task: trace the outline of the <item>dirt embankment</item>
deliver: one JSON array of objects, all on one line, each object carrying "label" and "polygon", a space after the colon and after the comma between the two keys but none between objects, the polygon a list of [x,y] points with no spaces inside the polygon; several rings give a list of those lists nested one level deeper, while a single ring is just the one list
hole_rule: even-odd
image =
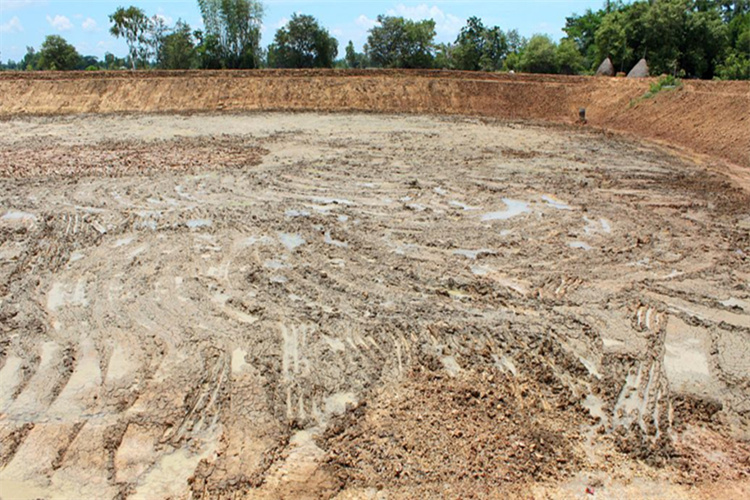
[{"label": "dirt embankment", "polygon": [[579,108],[585,107],[590,125],[667,143],[698,153],[724,159],[743,167],[750,167],[750,82],[685,82],[680,89],[661,93],[652,99],[642,99],[653,79],[634,80],[542,75],[502,75],[467,72],[371,70],[351,71],[300,70],[234,71],[223,71],[130,73],[126,72],[79,73],[7,73],[0,75],[0,115],[138,112],[286,110],[398,112],[474,115],[571,123],[577,121]]}]

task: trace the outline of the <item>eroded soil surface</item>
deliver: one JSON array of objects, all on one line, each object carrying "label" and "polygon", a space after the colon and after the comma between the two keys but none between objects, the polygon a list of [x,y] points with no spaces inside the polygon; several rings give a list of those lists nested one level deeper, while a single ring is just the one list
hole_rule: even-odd
[{"label": "eroded soil surface", "polygon": [[342,498],[514,496],[545,498],[743,498],[750,488],[750,197],[723,177],[651,147],[579,129],[451,118],[358,115],[253,114],[176,116],[94,116],[16,119],[0,122],[0,497],[5,498]]}]

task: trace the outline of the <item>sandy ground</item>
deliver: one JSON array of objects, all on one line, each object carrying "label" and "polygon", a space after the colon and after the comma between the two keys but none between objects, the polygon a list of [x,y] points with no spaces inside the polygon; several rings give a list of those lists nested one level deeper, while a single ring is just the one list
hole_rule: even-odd
[{"label": "sandy ground", "polygon": [[515,496],[542,498],[741,498],[750,492],[750,199],[725,178],[653,147],[579,129],[459,118],[276,113],[240,115],[149,115],[11,119],[0,126],[0,498],[343,498]]}]

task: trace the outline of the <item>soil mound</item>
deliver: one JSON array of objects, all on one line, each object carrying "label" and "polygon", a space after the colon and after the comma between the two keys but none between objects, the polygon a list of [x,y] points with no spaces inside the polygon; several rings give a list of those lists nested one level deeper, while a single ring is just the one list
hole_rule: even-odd
[{"label": "soil mound", "polygon": [[631,70],[627,75],[627,78],[645,78],[649,77],[649,68],[647,63],[645,59],[641,59]]},{"label": "soil mound", "polygon": [[615,69],[612,63],[610,58],[606,58],[600,65],[597,70],[595,74],[597,76],[607,76],[611,77],[615,76]]}]

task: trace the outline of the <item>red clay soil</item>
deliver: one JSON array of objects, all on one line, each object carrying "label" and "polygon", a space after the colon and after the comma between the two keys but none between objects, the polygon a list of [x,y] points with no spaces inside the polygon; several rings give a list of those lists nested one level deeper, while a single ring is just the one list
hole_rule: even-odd
[{"label": "red clay soil", "polygon": [[560,123],[577,123],[579,108],[586,108],[589,125],[671,145],[692,152],[726,160],[742,168],[734,172],[739,183],[747,185],[747,170],[750,160],[750,82],[686,81],[678,89],[662,92],[648,100],[643,97],[653,79],[635,80],[587,77],[416,70],[261,70],[257,71],[190,71],[30,73],[7,72],[0,74],[0,115],[142,112],[188,112],[286,110],[309,111],[366,111],[390,113],[423,113],[473,115],[515,120],[539,120]]}]

